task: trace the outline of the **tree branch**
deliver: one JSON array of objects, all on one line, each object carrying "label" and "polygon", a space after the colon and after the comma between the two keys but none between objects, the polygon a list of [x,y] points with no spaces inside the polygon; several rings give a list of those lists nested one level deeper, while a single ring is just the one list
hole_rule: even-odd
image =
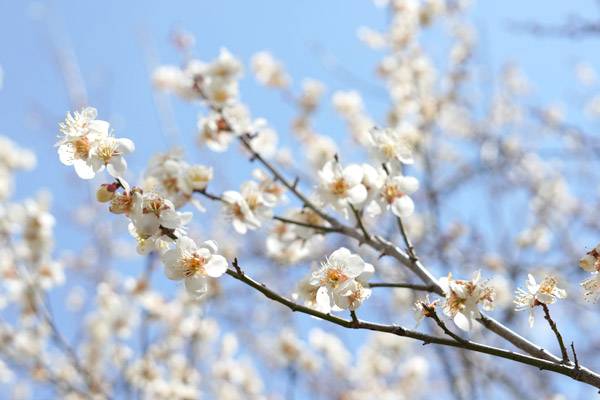
[{"label": "tree branch", "polygon": [[465,340],[461,342],[454,339],[447,339],[411,330],[395,325],[386,325],[358,320],[348,320],[329,314],[324,313],[296,303],[282,296],[270,289],[264,284],[259,283],[248,277],[241,269],[236,258],[232,264],[235,269],[227,269],[227,274],[262,293],[266,297],[283,305],[295,312],[299,312],[316,317],[346,328],[355,329],[361,329],[388,333],[421,341],[425,344],[436,344],[469,350],[511,360],[536,367],[542,370],[549,370],[572,378],[600,389],[600,375],[580,366],[578,369],[573,366],[550,361],[543,359]]}]

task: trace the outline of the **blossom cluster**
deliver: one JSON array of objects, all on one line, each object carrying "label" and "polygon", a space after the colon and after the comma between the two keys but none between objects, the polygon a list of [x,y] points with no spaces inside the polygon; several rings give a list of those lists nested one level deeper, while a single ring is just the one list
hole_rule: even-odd
[{"label": "blossom cluster", "polygon": [[79,177],[83,179],[90,179],[105,168],[115,178],[122,177],[126,172],[127,164],[122,155],[130,154],[136,148],[131,140],[123,138],[119,139],[109,134],[109,123],[102,120],[96,120],[97,112],[96,108],[88,107],[72,115],[68,113],[65,122],[60,124],[60,130],[63,135],[56,144],[61,162],[66,165],[73,165]]},{"label": "blossom cluster", "polygon": [[185,156],[185,150],[179,147],[175,147],[168,150],[167,154],[156,154],[150,158],[146,172],[145,170],[142,186],[145,190],[160,193],[173,202],[174,209],[179,209],[190,203],[202,212],[206,210],[196,198],[192,197],[194,192],[205,190],[213,177],[213,168],[198,164],[196,165],[191,165],[184,160]]},{"label": "blossom cluster", "polygon": [[[85,317],[82,343],[59,358],[45,349],[49,339],[61,337],[45,316],[45,291],[64,282],[63,265],[52,257],[54,217],[48,213],[48,199],[41,195],[18,204],[0,204],[2,247],[0,307],[19,303],[24,333],[12,331],[0,323],[1,350],[17,350],[15,364],[34,365],[33,376],[40,382],[57,382],[76,399],[80,388],[92,398],[112,397],[108,367],[113,364],[125,387],[143,398],[188,399],[206,395],[199,388],[213,386],[216,399],[265,398],[262,381],[250,363],[235,358],[239,343],[233,334],[225,333],[217,345],[217,322],[205,317],[195,301],[201,297],[228,302],[232,296],[218,296],[219,285],[210,280],[227,273],[239,278],[243,271],[230,269],[215,240],[195,241],[188,234],[192,213],[183,209],[190,204],[203,213],[200,195],[215,202],[236,233],[242,235],[266,227],[269,236],[251,235],[226,242],[245,242],[253,256],[263,256],[253,240],[264,240],[266,256],[280,264],[295,264],[333,244],[337,249],[299,281],[292,297],[306,306],[324,313],[349,310],[356,323],[355,312],[372,294],[369,282],[376,268],[330,237],[349,233],[366,247],[395,246],[403,240],[410,258],[390,256],[394,251],[382,251],[377,273],[388,282],[371,287],[396,286],[392,311],[406,310],[407,299],[414,300],[401,270],[385,267],[389,259],[420,267],[400,219],[414,215],[419,179],[406,175],[414,169],[426,179],[432,208],[404,222],[417,251],[425,249],[423,260],[467,266],[480,261],[494,272],[508,272],[508,258],[462,252],[469,225],[439,217],[436,207],[449,204],[455,189],[483,170],[507,178],[499,181],[522,185],[531,193],[529,207],[534,216],[517,238],[517,245],[541,251],[552,250],[552,226],[562,226],[574,212],[587,212],[569,192],[569,183],[557,166],[525,148],[515,133],[527,112],[508,95],[522,95],[531,90],[516,68],[505,68],[499,95],[492,99],[489,111],[474,108],[463,87],[473,68],[468,64],[475,36],[468,26],[452,25],[448,63],[440,71],[418,41],[422,30],[440,16],[458,16],[465,2],[451,3],[440,0],[374,0],[388,7],[390,26],[386,32],[362,27],[357,36],[370,47],[391,51],[376,68],[391,98],[382,129],[367,112],[359,92],[352,90],[334,92],[332,104],[369,158],[368,162],[343,164],[338,160],[349,156],[338,140],[317,133],[316,116],[327,89],[322,82],[305,78],[296,94],[282,64],[266,52],[257,53],[250,62],[257,81],[278,91],[298,111],[290,125],[299,149],[278,148],[278,134],[239,100],[239,83],[243,70],[242,63],[224,48],[213,62],[198,61],[192,53],[183,55],[183,66],[163,66],[154,71],[154,85],[207,108],[197,116],[196,143],[218,153],[227,152],[237,140],[250,161],[260,161],[270,172],[258,169],[236,189],[213,194],[213,168],[188,162],[182,147],[152,157],[137,186],[129,186],[125,158],[135,147],[131,140],[114,138],[106,121],[97,120],[97,111],[90,107],[66,116],[57,145],[60,161],[73,166],[80,177],[89,180],[104,169],[115,179],[99,187],[96,199],[109,204],[109,211],[126,217],[139,254],[154,252],[161,258],[167,279],[181,281],[186,293],[171,300],[150,288],[154,257],[149,257],[145,274],[134,280],[106,274],[96,288],[96,309]],[[299,371],[311,374],[309,390],[325,388],[319,397],[334,398],[318,380],[336,376],[337,397],[350,399],[416,397],[429,365],[423,357],[414,356],[404,362],[408,345],[392,335],[373,335],[354,359],[340,338],[315,328],[305,341],[286,328],[277,336],[247,344],[261,348],[289,371],[292,391]],[[439,306],[460,330],[470,331],[482,312],[504,304],[501,276],[493,289],[478,269],[469,281],[453,279],[451,273],[439,280],[425,279],[428,288],[443,293],[443,299],[417,301],[413,309],[417,326]],[[555,277],[547,276],[539,285],[530,274],[525,289],[516,290],[516,311],[529,311],[529,325],[534,324],[534,307],[550,305],[567,296]],[[0,201],[13,191],[9,174],[32,163],[28,153],[0,140],[0,181]],[[600,299],[600,244],[580,260],[580,267],[593,275],[583,283],[586,299]],[[394,231],[398,221],[403,238],[384,239],[378,234],[389,227],[383,217],[371,236],[361,218],[384,216],[390,210]],[[542,111],[544,134],[560,126],[563,116],[559,105]],[[262,322],[274,315],[250,303],[235,301],[250,311],[244,319]],[[561,127],[569,146],[584,148],[586,138]],[[138,358],[129,342],[134,328],[140,329],[143,352]],[[195,42],[191,35],[182,34],[171,37],[180,50],[187,50]],[[264,160],[275,160],[298,178],[289,182]],[[68,297],[74,311],[86,302],[84,289]],[[268,297],[278,299],[275,275],[269,270]],[[600,101],[595,97],[584,110],[591,118],[599,114]],[[455,380],[457,394],[469,386],[461,377],[477,378],[470,372]],[[317,171],[316,185],[306,183],[311,177],[301,162],[305,161]],[[344,218],[357,217],[355,227],[326,212],[328,206]],[[301,203],[287,208],[286,185]],[[476,162],[457,153],[474,144]],[[216,361],[199,372],[197,360],[210,357]],[[593,71],[584,71],[584,82],[594,81]],[[0,382],[8,368],[0,359]],[[303,188],[315,189],[311,196],[300,195]],[[219,231],[206,229],[222,242]],[[303,151],[307,160],[294,160]],[[148,331],[157,342],[148,344]],[[508,189],[494,192],[501,197]]]},{"label": "blossom cluster", "polygon": [[467,331],[471,330],[473,326],[473,320],[478,318],[481,315],[477,304],[481,304],[482,308],[489,311],[494,308],[494,295],[493,288],[487,286],[488,280],[481,281],[481,272],[478,270],[473,273],[471,281],[456,280],[452,278],[450,273],[445,277],[441,278],[439,282],[446,296],[445,301],[442,305],[443,312],[454,320],[455,324],[461,329]]},{"label": "blossom cluster", "polygon": [[[227,270],[226,259],[217,253],[217,243],[210,240],[199,246],[191,239],[186,236],[186,226],[194,215],[190,212],[181,212],[176,210],[191,200],[192,192],[204,190],[212,178],[212,169],[200,165],[192,166],[183,161],[183,151],[176,148],[164,156],[158,155],[151,159],[146,174],[144,184],[149,190],[130,186],[122,177],[126,170],[126,162],[122,156],[134,150],[133,142],[127,139],[116,139],[108,135],[108,122],[96,120],[97,111],[91,107],[67,116],[67,122],[60,127],[65,136],[58,142],[61,161],[69,165],[74,164],[78,175],[85,179],[91,178],[106,166],[109,173],[118,180],[113,183],[101,185],[97,192],[97,199],[102,202],[110,202],[109,210],[115,214],[124,214],[129,220],[129,232],[138,241],[137,250],[139,254],[147,254],[154,250],[164,251],[165,275],[171,280],[185,280],[185,286],[189,294],[197,298],[207,292],[206,276],[219,277]],[[167,250],[173,242],[176,249]],[[197,208],[204,210],[200,204],[196,203]],[[167,196],[161,194],[157,190],[164,192]],[[105,163],[98,163],[99,158]],[[177,206],[170,199],[175,199]]]},{"label": "blossom cluster", "polygon": [[409,196],[418,190],[419,184],[417,178],[402,176],[395,168],[388,172],[382,168],[376,169],[368,164],[352,164],[342,168],[338,161],[328,161],[319,172],[319,186],[317,186],[317,193],[323,202],[330,205],[345,218],[348,218],[349,210],[353,208],[358,209],[365,207],[368,214],[373,217],[380,215],[389,210],[398,217],[408,217],[414,212],[414,202]]},{"label": "blossom cluster", "polygon": [[332,253],[320,267],[313,265],[313,271],[298,282],[297,289],[294,293],[294,298],[302,300],[306,306],[310,307],[322,312],[327,313],[344,309],[356,310],[371,294],[371,290],[367,286],[367,282],[374,274],[374,266],[365,262],[358,254],[353,254],[346,248],[342,247]]}]

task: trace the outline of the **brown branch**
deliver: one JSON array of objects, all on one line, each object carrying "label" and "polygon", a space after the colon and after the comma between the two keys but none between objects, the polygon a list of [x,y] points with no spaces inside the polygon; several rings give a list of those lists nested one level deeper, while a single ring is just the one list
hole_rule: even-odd
[{"label": "brown branch", "polygon": [[578,381],[600,388],[600,375],[582,367],[577,369],[573,366],[543,359],[465,340],[461,343],[455,339],[447,339],[411,330],[395,325],[386,325],[358,320],[347,320],[331,314],[327,314],[296,303],[291,300],[280,295],[263,284],[257,282],[247,276],[241,269],[236,258],[232,264],[235,269],[227,269],[227,274],[260,292],[266,297],[283,305],[295,312],[299,312],[310,315],[349,329],[361,329],[388,333],[421,341],[425,344],[436,344],[469,350],[511,360],[536,367],[542,370],[547,370],[568,376]]}]

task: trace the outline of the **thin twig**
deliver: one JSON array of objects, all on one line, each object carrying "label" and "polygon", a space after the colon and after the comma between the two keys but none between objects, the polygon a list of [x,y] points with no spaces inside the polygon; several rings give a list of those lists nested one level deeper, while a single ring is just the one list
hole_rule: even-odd
[{"label": "thin twig", "polygon": [[439,317],[436,312],[434,307],[428,305],[423,302],[422,307],[427,311],[426,316],[433,319],[436,323],[446,334],[454,339],[458,342],[463,343],[467,343],[468,341],[451,331]]},{"label": "thin twig", "polygon": [[561,360],[565,363],[571,362],[570,361],[566,347],[564,344],[562,337],[558,329],[556,323],[552,319],[549,313],[549,309],[547,305],[543,303],[540,303],[543,309],[545,314],[545,318],[548,322],[551,328],[555,334],[560,348],[563,360]]},{"label": "thin twig", "polygon": [[296,221],[281,217],[277,216],[274,216],[273,219],[286,223],[307,227],[326,232],[339,232],[339,229],[335,228],[328,227],[311,224],[298,221]]},{"label": "thin twig", "polygon": [[370,238],[370,236],[367,231],[362,221],[361,215],[360,214],[358,210],[351,204],[349,204],[349,205],[353,212],[357,221],[357,223],[363,234],[366,238]]},{"label": "thin twig", "polygon": [[368,287],[372,288],[379,287],[403,288],[414,290],[431,292],[435,292],[435,286],[431,285],[414,284],[408,283],[383,283],[378,282],[374,283],[368,283]]},{"label": "thin twig", "polygon": [[414,262],[418,261],[418,258],[415,251],[413,246],[408,236],[404,226],[401,218],[397,216],[397,223],[404,241],[405,243],[407,252],[412,261]]},{"label": "thin twig", "polygon": [[571,346],[570,344],[572,350],[574,359],[575,367],[577,370],[579,367],[579,365],[577,355],[574,346],[574,342],[571,342]]},{"label": "thin twig", "polygon": [[212,194],[207,192],[206,189],[201,189],[203,190],[195,190],[194,192],[200,193],[201,194],[206,197],[212,200],[220,201],[224,201],[223,200],[222,196]]}]

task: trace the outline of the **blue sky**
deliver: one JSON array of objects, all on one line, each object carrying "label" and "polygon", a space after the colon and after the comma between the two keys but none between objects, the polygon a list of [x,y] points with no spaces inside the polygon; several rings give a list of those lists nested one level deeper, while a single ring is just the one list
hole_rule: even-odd
[{"label": "blue sky", "polygon": [[[167,148],[155,115],[145,61],[148,43],[162,63],[175,64],[179,61],[167,38],[172,29],[181,28],[194,34],[197,42],[195,50],[200,59],[213,59],[223,45],[247,63],[254,52],[268,50],[284,63],[297,88],[304,76],[321,80],[327,85],[329,94],[338,89],[360,88],[361,83],[340,76],[324,65],[317,49],[328,49],[348,69],[374,86],[373,67],[382,54],[368,49],[357,40],[356,31],[361,26],[384,28],[386,20],[385,12],[368,2],[342,0],[289,2],[259,0],[255,1],[213,1],[165,2],[131,1],[78,2],[56,1],[38,2],[5,0],[0,3],[0,64],[4,71],[4,83],[0,93],[0,133],[35,151],[38,158],[36,171],[20,173],[15,198],[31,196],[40,188],[47,188],[55,197],[53,212],[60,219],[69,217],[73,205],[86,200],[89,194],[89,186],[77,178],[73,169],[60,164],[53,145],[58,133],[58,125],[68,110],[72,110],[57,59],[57,53],[74,51],[90,103],[99,110],[99,118],[110,120],[117,136],[131,138],[136,144],[136,152],[128,158],[131,170],[138,175],[152,154]],[[501,1],[488,1],[474,6],[472,20],[479,32],[478,60],[497,74],[505,61],[517,61],[536,86],[538,102],[543,105],[552,104],[556,98],[569,99],[574,93],[573,65],[581,59],[600,67],[598,43],[594,38],[574,41],[554,38],[537,38],[511,31],[508,23],[512,21],[562,22],[569,14],[597,17],[599,9],[594,1],[577,2],[577,8],[565,1]],[[266,117],[283,137],[294,111],[274,93],[257,86],[247,70],[241,88],[242,98],[251,108],[254,116]],[[174,99],[175,116],[186,145],[191,146],[197,118],[197,108]],[[60,223],[56,230],[58,250],[80,246],[85,239],[77,235],[77,229]],[[319,133],[339,132],[344,126],[334,115],[330,106],[326,105],[317,118]],[[386,104],[383,98],[365,94],[366,107],[375,115],[381,115]],[[576,120],[582,116],[575,102],[567,108],[567,117]],[[196,150],[190,150],[192,156],[204,156]]]}]

